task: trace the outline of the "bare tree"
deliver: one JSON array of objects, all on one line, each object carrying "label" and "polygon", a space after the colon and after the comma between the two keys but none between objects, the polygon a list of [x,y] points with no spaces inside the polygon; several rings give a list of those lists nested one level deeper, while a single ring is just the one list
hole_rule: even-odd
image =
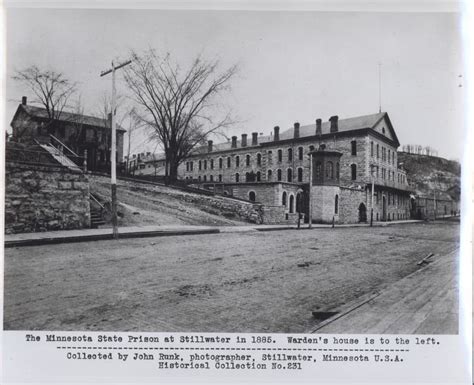
[{"label": "bare tree", "polygon": [[33,104],[37,104],[45,108],[48,116],[48,125],[51,125],[55,121],[59,120],[64,110],[69,108],[69,100],[77,91],[77,83],[70,80],[62,73],[51,70],[42,70],[34,65],[15,73],[13,79],[27,87],[35,96],[31,101]]},{"label": "bare tree", "polygon": [[219,132],[233,123],[228,111],[221,116],[217,111],[218,102],[217,97],[224,91],[229,90],[231,79],[237,74],[237,66],[233,66],[219,73],[219,61],[207,61],[199,56],[195,58],[189,68],[184,71],[179,65],[174,63],[169,54],[161,57],[153,50],[149,50],[142,56],[132,53],[133,64],[125,69],[124,74],[126,82],[141,110],[140,115],[142,120],[151,130],[150,139],[158,141],[163,145],[166,161],[166,174],[171,182],[177,181],[178,166],[198,144],[203,144],[208,135]]}]

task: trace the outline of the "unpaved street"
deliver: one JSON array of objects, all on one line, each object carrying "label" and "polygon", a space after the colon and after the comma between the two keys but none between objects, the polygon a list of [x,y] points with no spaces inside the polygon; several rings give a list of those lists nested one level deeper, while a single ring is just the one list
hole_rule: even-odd
[{"label": "unpaved street", "polygon": [[306,332],[318,323],[310,313],[314,310],[330,310],[400,279],[419,268],[416,263],[430,253],[435,253],[434,259],[458,247],[459,224],[451,222],[394,225],[389,227],[298,230],[148,238],[5,249],[5,288],[4,329],[27,330],[210,331],[243,332]]}]

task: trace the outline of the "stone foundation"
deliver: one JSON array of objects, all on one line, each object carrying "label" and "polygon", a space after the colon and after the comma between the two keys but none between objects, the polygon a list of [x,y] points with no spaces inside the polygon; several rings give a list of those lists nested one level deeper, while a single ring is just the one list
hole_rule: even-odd
[{"label": "stone foundation", "polygon": [[88,228],[90,223],[89,182],[84,174],[72,171],[63,167],[55,166],[42,166],[30,164],[7,162],[5,172],[5,234]]}]

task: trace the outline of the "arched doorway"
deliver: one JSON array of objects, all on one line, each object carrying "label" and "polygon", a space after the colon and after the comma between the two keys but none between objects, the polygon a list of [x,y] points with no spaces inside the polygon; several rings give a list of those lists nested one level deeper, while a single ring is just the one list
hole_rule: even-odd
[{"label": "arched doorway", "polygon": [[253,202],[257,201],[256,200],[256,195],[254,191],[250,191],[249,194],[249,200]]},{"label": "arched doorway", "polygon": [[359,222],[367,222],[367,212],[366,207],[364,203],[361,203],[359,206]]}]

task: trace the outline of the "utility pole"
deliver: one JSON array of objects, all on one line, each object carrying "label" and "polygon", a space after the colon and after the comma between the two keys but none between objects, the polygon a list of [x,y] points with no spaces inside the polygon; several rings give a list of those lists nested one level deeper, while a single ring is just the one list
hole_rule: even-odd
[{"label": "utility pole", "polygon": [[378,65],[379,69],[379,113],[381,113],[382,95],[381,86],[382,88],[381,81],[381,67],[382,65],[379,61]]},{"label": "utility pole", "polygon": [[374,204],[374,172],[373,174],[374,169],[374,165],[371,165],[371,177],[372,181],[371,192],[371,212],[370,225],[372,228],[373,224],[373,220]]},{"label": "utility pole", "polygon": [[118,240],[117,211],[117,204],[116,181],[116,111],[116,94],[115,75],[115,71],[131,63],[130,59],[129,61],[119,64],[116,66],[113,60],[111,64],[112,68],[101,72],[100,77],[104,76],[112,72],[112,90],[111,111],[112,115],[111,120],[111,190],[112,217],[113,233],[113,238]]},{"label": "utility pole", "polygon": [[310,160],[309,177],[309,190],[308,188],[309,196],[309,205],[308,203],[309,211],[308,215],[309,219],[308,228],[311,229],[312,227],[312,201],[311,203],[312,197],[312,177],[313,173],[312,169],[313,165],[313,154],[311,151],[309,155]]}]

